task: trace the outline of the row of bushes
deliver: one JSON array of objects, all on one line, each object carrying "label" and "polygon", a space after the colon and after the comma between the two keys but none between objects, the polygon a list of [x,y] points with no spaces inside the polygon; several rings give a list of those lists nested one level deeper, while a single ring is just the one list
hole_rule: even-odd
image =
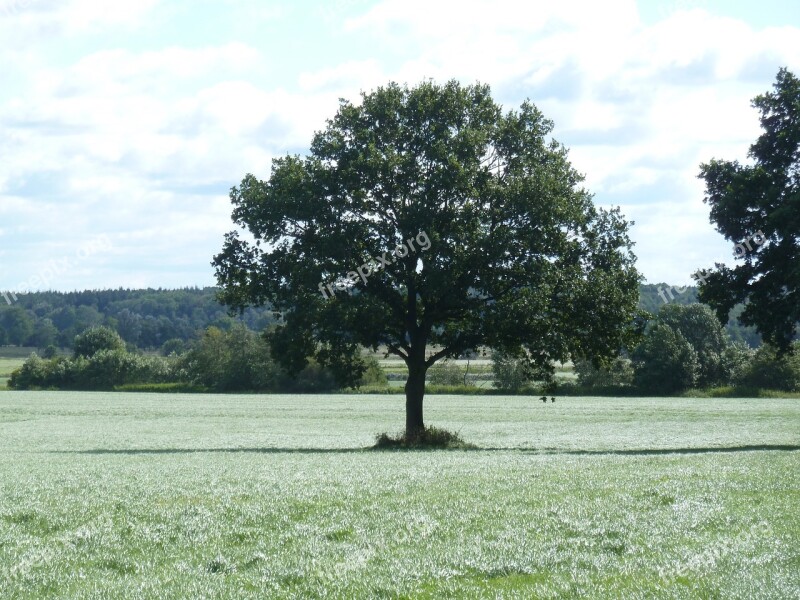
[{"label": "row of bushes", "polygon": [[[562,382],[558,387],[562,390],[591,393],[641,393],[651,395],[672,395],[692,389],[710,389],[728,387],[752,390],[767,389],[791,392],[800,392],[800,342],[795,342],[793,353],[782,355],[766,344],[755,351],[742,343],[733,343],[710,308],[701,304],[682,305],[670,304],[664,306],[645,328],[641,341],[632,351],[602,365],[587,358],[577,358],[573,361],[578,385]],[[535,391],[534,381],[547,381],[547,373],[532,374],[524,359],[492,353],[492,370],[495,387],[512,392]],[[463,370],[445,366],[437,376],[450,384],[463,383]]]},{"label": "row of bushes", "polygon": [[[794,354],[790,356],[779,356],[774,348],[767,346],[762,346],[756,351],[738,343],[724,354],[727,376],[715,386],[706,386],[710,388],[721,387],[749,390],[771,390],[791,392],[800,392],[800,344],[796,343]],[[642,385],[652,374],[643,375],[646,368],[642,362],[636,364],[626,358],[617,358],[609,366],[598,368],[587,360],[576,361],[575,369],[579,386],[585,389],[602,389],[613,390],[621,388],[629,388],[638,389],[644,392],[654,392],[652,386]],[[672,392],[683,391],[695,386],[690,386],[691,377],[685,377],[682,387],[664,386]],[[671,376],[669,369],[663,369],[665,378]],[[680,376],[681,365],[674,365]],[[657,385],[657,380],[652,384]]]},{"label": "row of bushes", "polygon": [[[225,331],[211,327],[182,354],[173,353],[168,356],[148,356],[127,351],[125,344],[117,333],[105,327],[93,328],[75,338],[73,356],[44,359],[34,354],[10,377],[9,386],[16,389],[107,390],[121,387],[134,388],[149,385],[217,391],[329,392],[338,388],[333,374],[312,361],[298,375],[290,376],[273,360],[265,338],[240,325]],[[642,341],[629,357],[621,357],[601,367],[585,359],[574,360],[579,389],[587,391],[634,391],[649,394],[670,395],[694,388],[709,389],[722,386],[789,391],[800,391],[800,343],[796,343],[794,355],[779,356],[774,349],[764,345],[755,351],[742,344],[731,343],[713,313],[704,305],[695,304],[690,306],[666,305],[646,329]],[[547,374],[531,374],[523,360],[493,352],[492,373],[495,388],[511,392],[532,391],[534,382]],[[451,362],[434,366],[428,373],[428,383],[435,387],[470,386],[480,374],[468,374]],[[370,360],[361,384],[372,386],[387,386],[387,378],[376,361]]]},{"label": "row of bushes", "polygon": [[[73,356],[44,359],[34,354],[12,374],[8,384],[13,389],[108,390],[117,388],[140,389],[145,385],[168,385],[223,392],[248,391],[296,392],[322,392],[335,390],[337,386],[332,374],[312,361],[297,376],[290,376],[272,360],[268,344],[263,337],[240,325],[226,331],[213,327],[207,329],[187,352],[163,357],[128,352],[123,341],[117,333],[105,327],[93,328],[75,338]],[[370,361],[361,384],[386,384],[386,379],[376,362]]]},{"label": "row of bushes", "polygon": [[792,392],[800,391],[800,342],[794,342],[792,353],[781,355],[769,345],[763,345],[756,351],[741,343],[731,343],[722,326],[708,307],[699,303],[686,306],[668,305],[662,308],[646,329],[642,340],[627,359],[622,357],[601,368],[588,360],[576,360],[575,365],[579,385],[586,388],[632,387],[645,393],[672,394],[695,388],[709,389],[721,386],[748,389],[768,389]]},{"label": "row of bushes", "polygon": [[124,350],[111,350],[103,349],[89,357],[79,356],[70,358],[62,357],[44,359],[34,354],[17,370],[13,372],[8,384],[12,389],[36,389],[94,390],[113,389],[116,385],[147,383],[165,383],[175,381],[175,369],[171,362],[161,357],[132,354]]}]

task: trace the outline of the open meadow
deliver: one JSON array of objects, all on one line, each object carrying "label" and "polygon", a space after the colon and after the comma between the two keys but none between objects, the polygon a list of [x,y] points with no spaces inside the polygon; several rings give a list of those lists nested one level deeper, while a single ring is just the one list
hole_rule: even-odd
[{"label": "open meadow", "polygon": [[480,449],[456,451],[371,451],[375,433],[402,428],[404,398],[392,395],[199,395],[24,392],[0,393],[0,598],[771,598],[800,598],[800,401],[780,399],[562,398],[546,405],[533,398],[428,396],[426,422],[457,431]]}]

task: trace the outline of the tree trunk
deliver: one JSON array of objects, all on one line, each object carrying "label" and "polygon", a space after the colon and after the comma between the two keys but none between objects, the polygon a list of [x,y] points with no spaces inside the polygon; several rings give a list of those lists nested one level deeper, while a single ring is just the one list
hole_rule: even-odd
[{"label": "tree trunk", "polygon": [[425,382],[426,368],[423,360],[422,364],[411,364],[408,366],[409,374],[405,387],[406,399],[406,436],[409,438],[414,437],[424,430],[423,411],[423,403],[425,388]]}]

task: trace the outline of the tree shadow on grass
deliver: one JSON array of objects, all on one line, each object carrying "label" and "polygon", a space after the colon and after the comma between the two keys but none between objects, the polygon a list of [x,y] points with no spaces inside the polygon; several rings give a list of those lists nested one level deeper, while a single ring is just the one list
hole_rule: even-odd
[{"label": "tree shadow on grass", "polygon": [[715,447],[673,448],[645,449],[601,450],[561,450],[555,449],[541,451],[545,454],[599,455],[656,456],[661,455],[684,454],[730,453],[761,451],[800,451],[800,445],[741,445],[743,446]]},{"label": "tree shadow on grass", "polygon": [[379,450],[372,447],[354,448],[296,448],[274,447],[239,448],[160,448],[96,449],[61,451],[52,451],[49,453],[92,455],[154,455],[218,453],[297,454],[366,454],[380,452],[513,452],[537,455],[580,455],[597,456],[610,455],[633,456],[651,456],[683,454],[732,453],[762,451],[800,451],[800,445],[743,445],[741,446],[717,447],[600,450],[576,450],[549,448],[480,447],[450,450],[432,449],[403,449]]}]

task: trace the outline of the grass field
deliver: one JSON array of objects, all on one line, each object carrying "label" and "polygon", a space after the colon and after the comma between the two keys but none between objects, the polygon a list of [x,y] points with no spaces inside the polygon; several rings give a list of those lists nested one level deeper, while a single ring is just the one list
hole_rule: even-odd
[{"label": "grass field", "polygon": [[559,398],[554,405],[519,397],[429,397],[426,414],[429,423],[457,430],[480,450],[432,452],[379,452],[364,450],[381,430],[395,431],[404,419],[402,396],[224,396],[6,392],[0,396],[0,598],[769,598],[800,598],[800,400]]}]

